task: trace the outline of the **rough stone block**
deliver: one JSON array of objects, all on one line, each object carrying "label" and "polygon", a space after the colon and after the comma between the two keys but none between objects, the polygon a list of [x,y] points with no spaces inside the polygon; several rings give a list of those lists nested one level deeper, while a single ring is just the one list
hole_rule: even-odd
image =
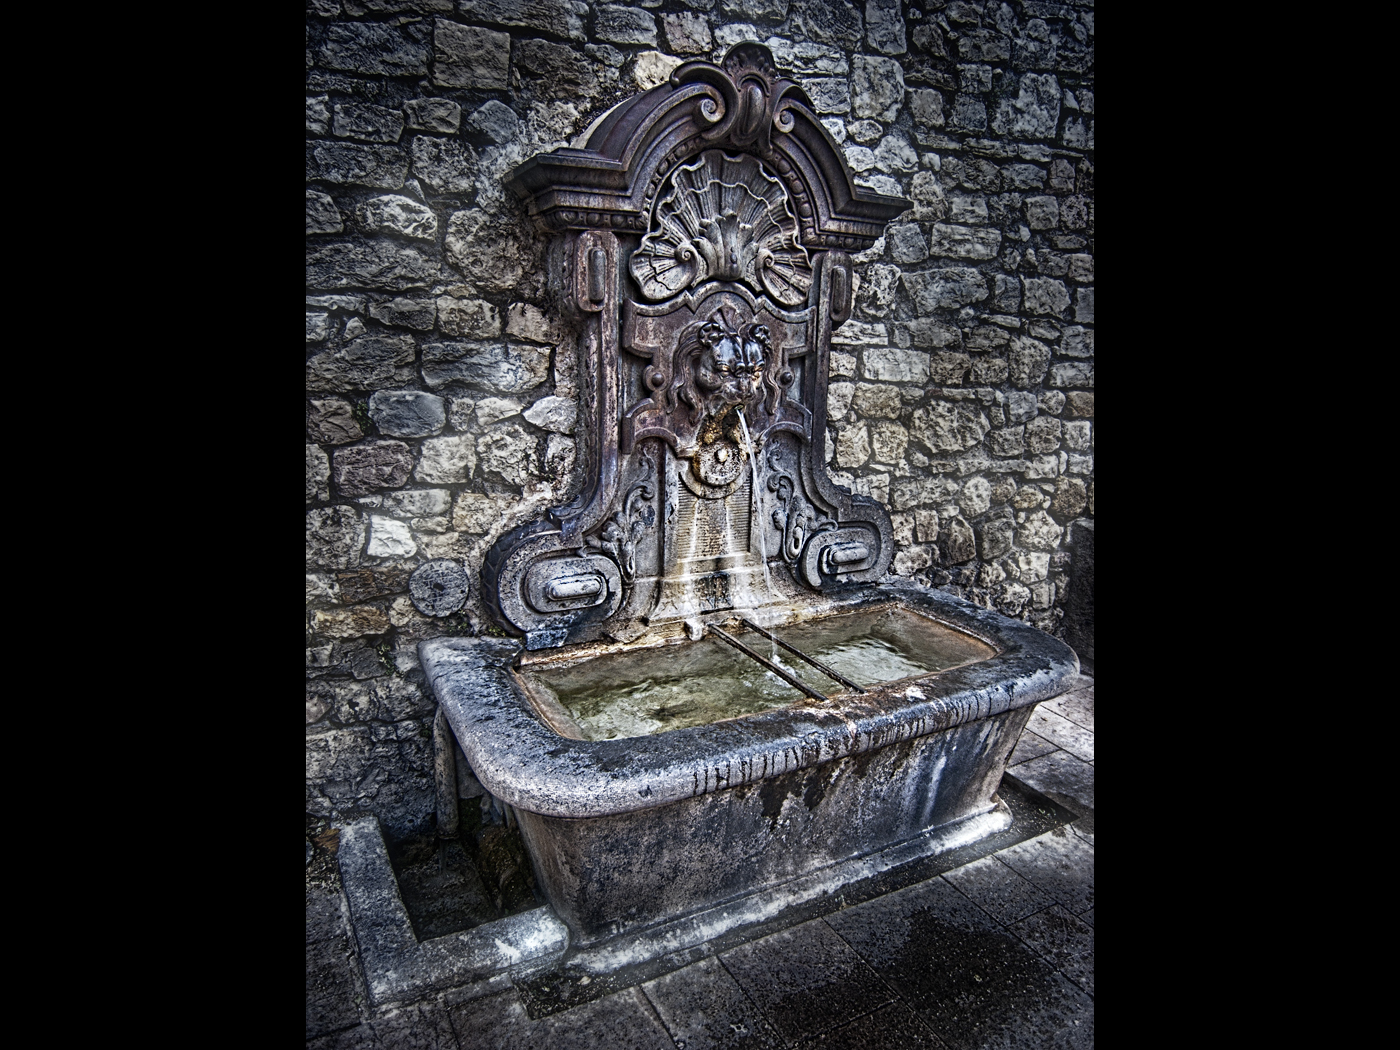
[{"label": "rough stone block", "polygon": [[441,431],[446,422],[445,403],[442,398],[418,391],[377,391],[369,398],[369,413],[379,431],[390,436],[411,438],[427,436]]},{"label": "rough stone block", "polygon": [[963,268],[950,268],[903,274],[903,282],[919,313],[928,313],[938,309],[955,309],[968,304],[986,299],[988,295],[986,278],[976,270]]},{"label": "rough stone block", "polygon": [[353,606],[345,608],[319,609],[314,611],[311,618],[312,633],[322,637],[337,638],[348,638],[382,634],[390,631],[391,625],[385,611],[373,606]]},{"label": "rough stone block", "polygon": [[1000,355],[994,354],[978,355],[972,362],[970,382],[976,385],[985,386],[998,386],[1007,380],[1009,372],[1009,366],[1007,360]]},{"label": "rough stone block", "polygon": [[1051,416],[1040,416],[1027,424],[1025,429],[1027,447],[1032,453],[1041,454],[1057,451],[1060,445],[1061,429],[1061,421]]},{"label": "rough stone block", "polygon": [[1076,290],[1075,320],[1084,323],[1094,323],[1094,288],[1081,288]]},{"label": "rough stone block", "polygon": [[633,68],[633,77],[640,91],[645,91],[666,82],[677,67],[683,63],[681,59],[654,51],[645,51],[636,56]]},{"label": "rough stone block", "polygon": [[943,97],[941,93],[932,89],[919,88],[909,90],[908,101],[915,124],[935,128],[942,128],[945,122]]},{"label": "rough stone block", "polygon": [[394,143],[401,137],[404,126],[402,111],[366,104],[348,102],[335,105],[332,129],[334,136],[356,139],[367,142]]},{"label": "rough stone block", "polygon": [[850,469],[857,468],[865,464],[870,454],[869,429],[863,425],[857,425],[845,428],[838,434],[835,449],[835,461],[838,466]]},{"label": "rough stone block", "polygon": [[904,19],[900,0],[867,0],[865,7],[865,25],[867,40],[871,48],[884,54],[891,55],[904,54],[907,49]]},{"label": "rough stone block", "polygon": [[1084,229],[1088,223],[1088,199],[1080,194],[1062,199],[1061,205],[1061,224],[1066,230]]},{"label": "rough stone block", "polygon": [[882,171],[896,173],[917,171],[919,167],[919,158],[917,152],[904,135],[897,131],[891,131],[879,143],[874,152],[874,164]]},{"label": "rough stone block", "polygon": [[919,263],[929,257],[929,248],[920,226],[916,223],[890,225],[887,230],[892,259],[897,263],[905,264]]},{"label": "rough stone block", "polygon": [[327,486],[330,476],[330,468],[329,459],[326,454],[317,444],[306,444],[306,502],[329,499],[329,491]]},{"label": "rough stone block", "polygon": [[438,389],[450,382],[460,381],[501,394],[525,393],[548,379],[549,359],[547,353],[534,348],[520,346],[508,348],[496,343],[440,343],[423,346],[423,376],[430,388]]},{"label": "rough stone block", "polygon": [[403,110],[408,128],[454,134],[458,132],[461,120],[461,105],[449,99],[439,98],[418,98],[405,103]]},{"label": "rough stone block", "polygon": [[341,216],[333,200],[328,195],[312,189],[306,189],[306,234],[339,233],[344,231]]},{"label": "rough stone block", "polygon": [[1056,550],[1064,530],[1061,526],[1054,522],[1044,510],[1029,512],[1025,521],[1018,529],[1016,535],[1017,546],[1028,550],[1052,552]]},{"label": "rough stone block", "polygon": [[321,311],[306,311],[306,342],[320,342],[327,339],[329,332],[329,315]]},{"label": "rough stone block", "polygon": [[850,408],[855,389],[854,384],[846,382],[834,382],[828,384],[828,417],[833,420],[840,420],[845,418]]},{"label": "rough stone block", "polygon": [[537,307],[526,303],[512,303],[508,309],[505,330],[508,335],[533,342],[545,344],[552,343],[555,337],[552,321],[544,312]]},{"label": "rough stone block", "polygon": [[585,39],[584,20],[588,12],[588,5],[578,0],[458,0],[458,14],[469,21],[524,27],[581,41]]},{"label": "rough stone block", "polygon": [[506,398],[486,397],[476,402],[475,409],[476,423],[478,427],[487,427],[500,420],[518,414],[524,406],[523,402],[514,398]]},{"label": "rough stone block", "polygon": [[454,139],[446,139],[420,135],[413,138],[411,148],[413,173],[437,193],[466,193],[476,189],[476,156],[469,147]]},{"label": "rough stone block", "polygon": [[800,82],[811,98],[817,113],[845,113],[851,110],[850,83],[846,78],[821,77],[804,79]]},{"label": "rough stone block", "polygon": [[372,304],[368,308],[368,313],[371,318],[387,325],[410,328],[418,330],[430,330],[435,326],[436,307],[432,300],[414,300],[397,298],[392,301]]},{"label": "rough stone block", "polygon": [[930,379],[939,385],[956,386],[961,385],[965,380],[969,371],[972,367],[972,359],[965,353],[946,351],[939,351],[930,357]]},{"label": "rough stone block", "polygon": [[1024,278],[1023,283],[1025,311],[1032,314],[1050,315],[1064,317],[1070,305],[1069,293],[1063,281],[1052,278]]},{"label": "rough stone block", "polygon": [[550,395],[538,401],[523,413],[525,419],[542,429],[565,434],[572,434],[575,428],[578,403],[573,400]]},{"label": "rough stone block", "polygon": [[853,397],[854,408],[863,416],[873,418],[897,419],[902,411],[902,402],[898,387],[879,384],[860,383],[855,386]]},{"label": "rough stone block", "polygon": [[386,489],[398,488],[406,482],[413,468],[413,457],[406,445],[398,441],[380,441],[336,449],[332,458],[332,478],[339,494],[343,496],[361,496]]},{"label": "rough stone block", "polygon": [[518,231],[501,223],[498,217],[480,209],[455,212],[449,219],[445,242],[449,261],[481,289],[490,292],[517,292],[524,276],[524,265]]},{"label": "rough stone block", "polygon": [[1055,137],[1060,112],[1061,92],[1055,76],[1048,74],[1027,73],[1020,79],[1017,99],[1004,99],[998,105],[992,127],[997,134],[1013,136],[1017,138],[1046,139]]},{"label": "rough stone block", "polygon": [[857,173],[867,171],[874,167],[875,161],[874,151],[864,146],[847,144],[843,150],[848,165],[852,171]]},{"label": "rough stone block", "polygon": [[328,69],[365,74],[384,74],[394,76],[416,76],[428,73],[429,47],[420,26],[414,25],[400,27],[376,23],[334,23],[327,28],[326,42],[318,54],[319,64]]},{"label": "rough stone block", "polygon": [[988,207],[985,197],[955,193],[948,196],[948,217],[953,223],[984,224],[988,219]]},{"label": "rough stone block", "polygon": [[508,85],[508,72],[510,52],[510,35],[478,27],[463,25],[443,19],[434,21],[432,79],[437,86],[461,88],[505,89]]},{"label": "rough stone block", "polygon": [[959,129],[973,131],[984,131],[987,126],[986,104],[978,97],[966,94],[957,94],[954,99],[951,117],[951,123]]},{"label": "rough stone block", "polygon": [[354,417],[351,406],[345,401],[338,398],[325,399],[313,399],[308,404],[306,427],[307,437],[313,441],[330,444],[343,444],[360,440],[364,435]]},{"label": "rough stone block", "polygon": [[376,188],[397,189],[402,186],[408,170],[408,158],[398,147],[379,145],[363,145],[339,142],[317,142],[308,145],[306,177],[334,183],[360,185]]},{"label": "rough stone block", "polygon": [[306,363],[307,389],[333,391],[366,390],[411,383],[414,378],[413,368],[416,346],[412,336],[364,336],[336,349],[319,353]]},{"label": "rough stone block", "polygon": [[1015,425],[991,431],[988,441],[988,448],[992,455],[999,456],[1020,456],[1024,451],[1024,425]]},{"label": "rough stone block", "polygon": [[1014,534],[1014,522],[1009,518],[996,518],[982,524],[979,530],[979,551],[981,559],[988,561],[1003,557],[1011,551]]},{"label": "rough stone block", "polygon": [[308,287],[326,289],[360,287],[397,291],[428,286],[438,275],[438,264],[419,249],[408,248],[390,241],[380,240],[368,242],[333,243],[315,247],[308,252],[306,282]]},{"label": "rough stone block", "polygon": [[346,506],[334,506],[309,510],[306,516],[306,557],[309,565],[329,569],[347,569],[359,565],[365,538],[365,526],[357,509]]},{"label": "rough stone block", "polygon": [[1068,275],[1071,281],[1083,284],[1092,284],[1094,279],[1094,260],[1092,255],[1084,254],[1072,254],[1069,259]]},{"label": "rough stone block", "polygon": [[1023,389],[1038,386],[1045,377],[1050,358],[1050,348],[1043,343],[1028,337],[1016,336],[1011,339],[1009,358],[1009,378],[1016,387]]},{"label": "rough stone block", "polygon": [[1059,204],[1058,199],[1052,196],[1038,196],[1025,199],[1025,205],[1028,225],[1033,230],[1051,229],[1057,226],[1059,222]]},{"label": "rough stone block", "polygon": [[979,445],[990,427],[987,417],[973,406],[943,402],[937,402],[914,411],[910,423],[910,435],[932,452],[961,451]]},{"label": "rough stone block", "polygon": [[908,431],[902,426],[895,422],[878,421],[870,424],[870,440],[872,456],[876,462],[891,465],[897,465],[903,455],[908,442]]},{"label": "rough stone block", "polygon": [[476,448],[483,476],[508,485],[522,487],[538,474],[537,456],[538,452],[538,439],[518,424],[510,423],[495,428],[477,439]]},{"label": "rough stone block", "polygon": [[598,78],[589,59],[566,45],[531,39],[519,41],[515,48],[516,68],[531,79],[533,89],[540,97],[559,99],[591,99],[598,90]]},{"label": "rough stone block", "polygon": [[393,232],[409,238],[435,241],[437,232],[437,217],[431,208],[409,198],[397,195],[384,195],[370,200],[359,206],[357,216],[362,226],[369,232]]},{"label": "rough stone block", "polygon": [[1058,388],[1085,389],[1093,390],[1094,367],[1092,362],[1075,362],[1058,362],[1051,368],[1048,382],[1050,386]]},{"label": "rough stone block", "polygon": [[795,40],[811,40],[849,50],[858,48],[862,42],[864,26],[860,11],[851,0],[791,0],[784,34]]},{"label": "rough stone block", "polygon": [[1094,414],[1094,396],[1093,392],[1077,391],[1071,391],[1066,396],[1066,404],[1067,414],[1072,418],[1092,418]]},{"label": "rough stone block", "polygon": [[414,474],[417,481],[433,484],[453,484],[468,481],[475,469],[476,458],[471,435],[453,435],[425,440],[422,444],[420,459]]},{"label": "rough stone block", "polygon": [[963,340],[959,328],[927,318],[917,318],[903,326],[913,346],[934,347],[959,346]]},{"label": "rough stone block", "polygon": [[472,113],[468,121],[468,129],[486,135],[499,144],[513,141],[520,133],[521,122],[515,112],[508,106],[498,100],[489,100]]},{"label": "rough stone block", "polygon": [[[1061,477],[1057,479],[1055,493],[1049,509],[1053,516],[1063,521],[1075,518],[1082,512],[1087,504],[1087,491],[1085,483],[1078,478]],[[1069,427],[1082,426],[1087,428],[1087,423],[1079,424],[1071,423]]]},{"label": "rough stone block", "polygon": [[484,300],[441,297],[437,300],[438,322],[443,332],[449,335],[462,336],[473,339],[488,339],[499,336],[502,330],[501,318],[497,307]]},{"label": "rough stone block", "polygon": [[995,229],[946,225],[935,223],[932,228],[929,251],[931,255],[976,259],[989,259],[996,257],[1001,241],[1001,232]]},{"label": "rough stone block", "polygon": [[857,117],[866,117],[893,122],[906,96],[902,67],[894,60],[858,55],[853,58],[851,84],[853,113]]},{"label": "rough stone block", "polygon": [[667,43],[668,50],[675,54],[696,55],[707,53],[712,48],[713,43],[709,28],[704,16],[688,12],[662,15],[662,24]]},{"label": "rough stone block", "polygon": [[655,18],[647,11],[619,5],[599,4],[594,9],[594,37],[612,43],[656,46],[658,42]]}]

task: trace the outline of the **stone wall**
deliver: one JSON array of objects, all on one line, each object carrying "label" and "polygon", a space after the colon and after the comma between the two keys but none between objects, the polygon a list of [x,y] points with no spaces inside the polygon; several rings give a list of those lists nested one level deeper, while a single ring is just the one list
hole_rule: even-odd
[{"label": "stone wall", "polygon": [[[1072,565],[1068,526],[1094,516],[1094,13],[1092,0],[1066,4],[879,0],[648,0],[628,6],[573,0],[310,0],[307,6],[306,191],[307,810],[322,817],[371,810],[397,835],[432,822],[431,700],[414,652],[420,638],[487,629],[476,572],[499,534],[573,493],[577,386],[571,334],[557,326],[544,276],[547,246],[501,178],[529,155],[570,144],[616,101],[662,82],[677,64],[751,38],[768,44],[783,71],[805,85],[860,183],[916,202],[873,249],[860,255],[856,314],[834,337],[830,392],[830,470],[836,480],[891,507],[898,546],[892,569],[1062,635]],[[406,594],[412,568],[437,556],[465,562],[474,592],[462,614],[440,621],[420,616]]]}]

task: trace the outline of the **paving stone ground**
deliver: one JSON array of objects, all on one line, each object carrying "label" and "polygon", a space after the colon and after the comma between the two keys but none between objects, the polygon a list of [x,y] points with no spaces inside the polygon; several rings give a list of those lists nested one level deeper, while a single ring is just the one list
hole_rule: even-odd
[{"label": "paving stone ground", "polygon": [[546,1017],[532,1020],[515,988],[465,1001],[451,993],[378,1014],[369,1008],[329,853],[320,840],[307,874],[307,1050],[390,1048],[677,1050],[772,1050],[1047,1047],[1092,1047],[1094,1037],[1094,679],[1085,676],[1072,692],[1038,708],[1011,758],[1008,773],[1080,815],[1078,820],[925,881],[725,950],[653,980]]}]

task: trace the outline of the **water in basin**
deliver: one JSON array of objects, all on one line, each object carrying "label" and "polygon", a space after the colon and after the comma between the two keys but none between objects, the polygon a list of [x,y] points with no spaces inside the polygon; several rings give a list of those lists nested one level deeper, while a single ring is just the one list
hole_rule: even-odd
[{"label": "water in basin", "polygon": [[[601,740],[641,736],[743,716],[806,699],[796,688],[717,638],[709,637],[702,641],[598,657],[569,666],[538,666],[520,672],[527,688],[541,706],[564,711],[585,740]],[[899,607],[829,617],[775,630],[776,635],[865,687],[936,672],[990,658],[996,650],[979,640]],[[748,629],[730,628],[731,633],[821,693],[832,697],[848,688]]]}]

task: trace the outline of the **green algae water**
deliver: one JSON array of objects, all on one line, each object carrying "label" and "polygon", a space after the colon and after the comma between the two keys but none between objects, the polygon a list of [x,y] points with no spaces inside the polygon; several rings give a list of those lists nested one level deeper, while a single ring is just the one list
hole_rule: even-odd
[{"label": "green algae water", "polygon": [[[711,637],[698,642],[598,657],[569,667],[528,669],[521,675],[538,698],[562,708],[590,741],[634,737],[721,721],[791,704],[804,698],[798,690],[726,643]],[[991,657],[996,652],[987,644],[900,608],[827,617],[772,632],[855,682],[867,687],[944,670]],[[828,697],[847,691],[845,687],[791,654],[778,650],[778,665]],[[766,638],[746,629],[726,628],[739,639],[766,656],[770,647]]]}]

